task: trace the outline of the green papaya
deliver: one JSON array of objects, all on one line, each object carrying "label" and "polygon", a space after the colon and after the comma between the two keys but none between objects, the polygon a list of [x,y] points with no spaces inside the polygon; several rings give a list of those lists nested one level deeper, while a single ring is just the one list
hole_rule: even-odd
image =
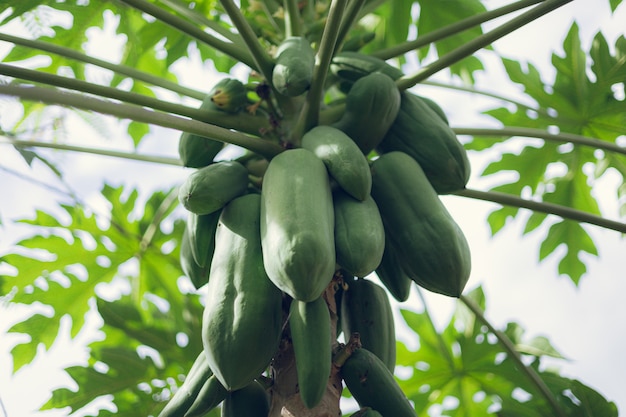
[{"label": "green papaya", "polygon": [[360,348],[353,352],[341,367],[341,375],[348,389],[361,407],[370,407],[378,412],[384,417],[416,417],[416,413],[409,401],[395,379],[392,373],[382,361],[374,354],[365,348]]},{"label": "green papaya", "polygon": [[208,95],[211,101],[217,109],[229,113],[237,113],[244,109],[247,104],[247,91],[245,85],[239,80],[231,78],[226,78],[219,81],[211,90]]},{"label": "green papaya", "polygon": [[238,390],[228,393],[223,403],[221,417],[267,417],[269,413],[269,398],[263,386],[258,381],[252,381],[250,384]]},{"label": "green papaya", "polygon": [[423,96],[417,96],[420,98],[443,120],[447,125],[449,125],[449,121],[446,114],[439,104],[433,100],[427,97]]},{"label": "green papaya", "polygon": [[381,262],[380,263],[375,272],[382,284],[397,301],[402,302],[406,301],[410,295],[411,284],[413,283],[412,279],[403,271],[400,263],[397,258],[396,251],[393,247],[388,237],[385,241],[385,247]]},{"label": "green papaya", "polygon": [[179,251],[179,259],[183,273],[189,278],[196,289],[200,288],[208,282],[209,272],[209,268],[206,266],[200,266],[195,260],[192,248],[194,244],[192,241],[191,234],[187,226],[183,232],[183,234]]},{"label": "green papaya", "polygon": [[174,394],[159,414],[158,417],[183,417],[196,399],[204,384],[213,374],[209,366],[204,352],[201,352],[194,361],[183,383]]},{"label": "green papaya", "polygon": [[311,46],[310,42],[304,37],[293,36],[285,39],[279,46],[276,52],[276,56],[275,65],[272,72],[272,84],[279,93],[286,96],[292,97],[301,95],[310,87],[312,80],[315,61],[315,52]]},{"label": "green papaya", "polygon": [[333,195],[335,226],[334,240],[335,239],[336,260],[339,265],[353,276],[363,277],[374,271],[381,262],[385,244],[385,233],[380,213],[376,204],[370,195],[363,201],[357,200],[341,190],[336,190]]},{"label": "green papaya", "polygon": [[[182,132],[178,144],[178,153],[183,166],[193,168],[200,168],[209,165],[214,162],[214,159],[224,146],[225,143],[187,132]],[[207,95],[202,102],[199,109],[203,111],[209,111],[216,110],[216,106],[211,100],[211,96]]]},{"label": "green papaya", "polygon": [[334,56],[331,62],[330,69],[331,73],[345,80],[354,82],[363,77],[372,73],[378,72],[387,75],[394,81],[403,76],[402,71],[379,58],[359,52],[349,51],[342,51]]},{"label": "green papaya", "polygon": [[299,391],[302,401],[307,408],[312,409],[320,402],[326,389],[330,375],[332,354],[331,349],[331,325],[328,307],[323,297],[319,298],[311,302],[293,300],[290,306],[289,324],[296,363]]},{"label": "green papaya", "polygon": [[204,383],[197,396],[183,417],[200,417],[204,416],[209,412],[217,407],[227,396],[228,392],[219,381],[215,375],[211,375]]},{"label": "green papaya", "polygon": [[420,96],[407,92],[403,92],[399,111],[397,117],[376,149],[383,153],[399,151],[406,153],[419,163],[432,185],[439,194],[448,194],[465,188],[470,176],[470,163],[465,149],[450,126]]},{"label": "green papaya", "polygon": [[402,152],[391,152],[382,155],[372,163],[372,175],[373,181],[372,196],[378,205],[386,232],[391,242],[403,270],[419,285],[431,291],[454,297],[459,297],[469,278],[471,267],[470,250],[463,232],[444,206],[419,164],[408,155]]},{"label": "green papaya", "polygon": [[347,39],[344,43],[342,47],[342,52],[356,52],[364,46],[371,42],[375,39],[375,32],[362,32],[364,33],[359,33]]},{"label": "green papaya", "polygon": [[400,108],[400,93],[394,81],[388,76],[382,73],[375,72],[364,76],[355,81],[346,97],[345,110],[343,116],[336,122],[332,126],[341,130],[349,136],[359,147],[366,156],[370,151],[376,148],[394,122]]},{"label": "green papaya", "polygon": [[396,353],[395,325],[392,311],[387,294],[384,289],[370,280],[362,279],[348,281],[348,288],[343,294],[341,306],[341,322],[344,334],[349,335],[359,332],[362,346],[377,356],[392,373],[395,368]]},{"label": "green papaya", "polygon": [[358,200],[364,200],[369,196],[371,189],[371,173],[368,161],[354,141],[339,129],[329,126],[320,125],[313,128],[303,135],[301,143],[302,147],[311,151],[324,162],[330,175],[339,185],[346,192]]},{"label": "green papaya", "polygon": [[326,168],[321,160],[307,149],[297,148],[282,152],[271,160],[264,177],[261,195],[261,239],[265,269],[269,277],[276,286],[296,300],[312,301],[318,298],[330,283],[335,272],[334,216],[331,189]]},{"label": "green papaya", "polygon": [[248,170],[241,164],[234,161],[221,161],[194,171],[188,176],[179,189],[179,200],[184,207],[190,212],[201,215],[208,214],[216,211],[222,207],[232,199],[245,193],[248,187]]},{"label": "green papaya", "polygon": [[221,211],[218,210],[214,212],[206,215],[199,215],[189,212],[188,214],[187,227],[189,235],[191,250],[193,258],[198,265],[202,267],[210,267],[210,263],[213,255],[215,244],[215,233]]},{"label": "green papaya", "polygon": [[215,238],[215,252],[211,266],[206,303],[202,320],[202,338],[209,365],[222,385],[230,391],[243,388],[262,373],[278,348],[282,329],[282,293],[274,286],[265,273],[259,232],[260,198],[259,194],[250,194],[234,199],[222,209]]}]

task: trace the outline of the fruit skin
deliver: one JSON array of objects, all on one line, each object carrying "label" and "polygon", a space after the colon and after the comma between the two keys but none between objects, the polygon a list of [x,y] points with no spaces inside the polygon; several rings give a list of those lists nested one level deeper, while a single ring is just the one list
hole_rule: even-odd
[{"label": "fruit skin", "polygon": [[320,401],[326,389],[331,369],[331,331],[330,314],[326,303],[323,297],[319,298],[311,302],[306,302],[295,300],[290,305],[289,323],[295,358],[300,396],[305,406],[310,409],[315,407]]},{"label": "fruit skin", "polygon": [[205,415],[219,405],[227,396],[228,392],[219,381],[215,375],[212,375],[205,381],[196,398],[183,417],[200,417]]},{"label": "fruit skin", "polygon": [[396,250],[392,245],[388,237],[385,242],[385,249],[380,263],[376,270],[376,274],[382,283],[389,292],[397,301],[402,302],[406,301],[410,295],[412,280],[402,269],[401,265],[397,258]]},{"label": "fruit skin", "polygon": [[204,384],[212,375],[212,373],[205,356],[202,351],[196,358],[189,371],[184,382],[175,393],[157,417],[183,417],[196,399]]},{"label": "fruit skin", "polygon": [[202,340],[209,365],[222,385],[229,390],[236,390],[244,387],[261,374],[278,348],[282,326],[282,294],[269,280],[264,270],[259,231],[260,197],[258,194],[249,194],[235,199],[225,206],[221,214],[216,235],[216,248],[210,271],[210,278],[207,287],[207,299],[202,320]]},{"label": "fruit skin", "polygon": [[395,367],[396,351],[395,326],[392,311],[387,294],[384,289],[370,280],[362,279],[347,281],[348,289],[343,293],[341,307],[341,323],[344,335],[348,335],[359,332],[362,346],[377,356],[392,373]]},{"label": "fruit skin", "polygon": [[245,85],[239,80],[231,78],[226,78],[219,81],[208,94],[211,101],[217,109],[229,113],[237,113],[243,109],[244,109],[247,104],[247,91]]},{"label": "fruit skin", "polygon": [[427,97],[423,96],[417,96],[428,105],[447,125],[449,125],[449,121],[443,109],[433,100]]},{"label": "fruit skin", "polygon": [[272,83],[274,87],[280,94],[291,97],[298,96],[302,94],[309,89],[312,80],[315,61],[315,52],[306,38],[296,36],[292,36],[284,40],[279,46],[276,53],[276,61],[272,73]]},{"label": "fruit skin", "polygon": [[379,144],[396,118],[400,107],[400,93],[394,81],[388,76],[382,73],[374,72],[358,79],[352,86],[346,97],[345,111],[341,119],[332,125],[341,130],[354,140],[361,150],[366,155]]},{"label": "fruit skin", "polygon": [[180,246],[180,250],[179,259],[183,273],[189,278],[196,289],[200,288],[208,282],[209,272],[209,268],[198,265],[194,258],[192,250],[193,244],[191,234],[188,227],[186,227],[183,234]]},{"label": "fruit skin", "polygon": [[184,207],[191,212],[200,215],[209,214],[216,211],[221,208],[227,203],[236,197],[242,195],[247,191],[248,183],[248,170],[241,164],[234,161],[221,161],[194,171],[188,176],[179,189],[179,200]]},{"label": "fruit skin", "polygon": [[385,233],[380,213],[376,204],[370,195],[363,201],[357,200],[341,190],[336,190],[333,196],[335,225],[335,246],[337,263],[350,274],[359,277],[363,277],[374,271],[381,262],[385,245]]},{"label": "fruit skin", "polygon": [[378,205],[385,229],[404,271],[419,285],[431,291],[454,297],[459,297],[469,278],[471,267],[471,257],[468,244],[462,231],[442,203],[420,166],[413,158],[402,152],[390,152],[381,156],[372,163],[372,175],[373,179],[372,196]]},{"label": "fruit skin", "polygon": [[332,126],[321,125],[313,128],[303,135],[301,142],[302,147],[311,151],[324,162],[330,175],[339,185],[345,191],[358,200],[365,200],[371,191],[371,173],[368,161],[354,141],[342,131]]},{"label": "fruit skin", "polygon": [[331,191],[327,171],[322,161],[311,152],[301,147],[282,152],[271,160],[264,177],[261,195],[261,239],[265,269],[272,282],[283,291],[295,299],[303,301],[313,301],[319,297],[331,281],[335,270],[334,221],[334,215]]},{"label": "fruit skin", "polygon": [[470,176],[470,165],[465,148],[458,140],[453,130],[421,97],[407,92],[403,92],[400,109],[396,119],[377,148],[382,153],[400,151],[409,155],[418,162],[438,194],[448,194],[465,188]]},{"label": "fruit skin", "polygon": [[252,381],[250,384],[238,390],[229,393],[226,397],[223,403],[221,417],[267,417],[269,413],[269,400],[266,392],[262,385],[256,381]]},{"label": "fruit skin", "polygon": [[341,374],[348,389],[361,407],[370,407],[376,410],[384,417],[416,417],[416,413],[390,371],[378,357],[364,347],[354,351],[341,367]]},{"label": "fruit skin", "polygon": [[[225,143],[187,132],[182,132],[178,144],[178,153],[184,167],[199,168],[212,164],[216,156],[224,146]],[[205,111],[216,110],[216,106],[211,100],[211,96],[207,95],[202,102],[199,109]]]},{"label": "fruit skin", "polygon": [[359,52],[349,51],[342,51],[334,56],[331,62],[330,69],[333,74],[345,80],[353,82],[364,76],[375,72],[379,72],[384,74],[395,80],[403,76],[403,71],[390,65],[382,59]]},{"label": "fruit skin", "polygon": [[190,212],[188,213],[187,228],[191,245],[191,250],[193,258],[198,265],[202,267],[210,267],[211,261],[215,247],[215,233],[221,210],[205,215],[198,215]]}]

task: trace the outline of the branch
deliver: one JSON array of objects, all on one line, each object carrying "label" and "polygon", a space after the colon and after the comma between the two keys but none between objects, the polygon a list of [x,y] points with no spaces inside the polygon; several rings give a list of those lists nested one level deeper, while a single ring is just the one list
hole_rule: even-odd
[{"label": "branch", "polygon": [[624,233],[626,233],[626,223],[610,220],[602,217],[568,207],[547,202],[541,202],[524,199],[510,194],[492,191],[481,191],[470,189],[465,189],[451,194],[491,202],[503,205],[527,209],[548,214],[553,214],[561,217],[567,219],[590,224]]},{"label": "branch", "polygon": [[150,15],[163,22],[201,42],[206,44],[245,64],[251,68],[256,69],[254,61],[248,51],[233,43],[223,41],[208,33],[186,20],[167,11],[156,5],[145,0],[120,0],[123,2],[145,13]]},{"label": "branch", "polygon": [[200,100],[207,94],[190,88],[182,86],[174,82],[168,80],[136,69],[132,67],[119,64],[114,64],[79,52],[69,48],[37,40],[31,40],[9,35],[4,33],[0,33],[0,41],[3,41],[55,54],[67,58],[104,68],[116,73],[124,75],[136,80],[139,80],[152,85],[172,91],[181,95],[191,97]]},{"label": "branch", "polygon": [[300,20],[301,18],[298,5],[298,0],[285,0],[284,12],[285,28],[286,37],[295,36],[300,36],[302,33],[301,21]]},{"label": "branch", "polygon": [[349,2],[346,8],[343,19],[342,18],[340,29],[336,41],[334,50],[335,54],[339,49],[343,43],[347,35],[354,24],[357,21],[359,13],[367,0],[353,0]]},{"label": "branch", "polygon": [[464,295],[461,295],[459,298],[474,314],[478,320],[488,328],[490,332],[494,334],[502,346],[507,352],[510,358],[515,362],[519,369],[531,382],[538,390],[553,410],[557,417],[566,417],[566,413],[561,407],[556,399],[545,383],[533,368],[525,365],[520,355],[512,341],[502,332],[497,330],[487,319],[478,305],[472,300]]},{"label": "branch", "polygon": [[420,36],[416,39],[373,52],[372,55],[385,60],[390,59],[420,48],[440,40],[454,35],[479,25],[485,22],[502,16],[544,1],[545,0],[522,0],[517,2],[489,11],[478,14]]},{"label": "branch", "polygon": [[134,105],[122,104],[100,99],[88,97],[80,94],[59,91],[55,89],[39,87],[30,87],[6,85],[0,85],[0,95],[16,96],[25,100],[38,101],[48,104],[68,106],[110,115],[123,119],[129,119],[140,122],[188,132],[245,148],[270,158],[283,151],[283,148],[275,143],[265,140],[248,136],[242,133],[194,120],[190,120],[177,116],[156,111],[145,109]]},{"label": "branch", "polygon": [[573,0],[547,0],[541,4],[489,32],[482,35],[444,55],[434,62],[424,67],[412,75],[399,78],[396,83],[401,90],[407,89],[426,79],[432,75],[471,55],[475,52],[489,45],[499,39],[527,24],[560,7],[572,1]]}]

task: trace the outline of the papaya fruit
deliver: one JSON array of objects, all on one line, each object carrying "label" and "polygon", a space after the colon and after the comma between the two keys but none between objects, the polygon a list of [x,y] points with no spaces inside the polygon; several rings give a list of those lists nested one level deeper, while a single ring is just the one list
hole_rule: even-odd
[{"label": "papaya fruit", "polygon": [[200,168],[189,175],[179,189],[179,200],[184,207],[189,211],[196,214],[201,215],[209,214],[221,208],[232,199],[245,193],[248,187],[248,170],[241,164],[234,161],[221,161],[205,167]]},{"label": "papaya fruit", "polygon": [[350,274],[359,277],[363,277],[374,271],[381,262],[385,244],[385,231],[377,205],[370,195],[362,201],[357,200],[340,189],[335,191],[333,195],[335,226],[334,236],[337,263]]},{"label": "papaya fruit", "polygon": [[403,271],[400,263],[397,258],[396,251],[393,247],[388,237],[385,241],[385,247],[381,262],[380,263],[375,272],[382,284],[395,299],[400,302],[406,301],[410,295],[410,291],[413,280]]},{"label": "papaya fruit", "polygon": [[297,36],[293,36],[285,39],[279,46],[276,52],[275,65],[272,72],[272,84],[279,93],[286,96],[292,97],[301,95],[310,87],[312,80],[315,61],[315,52],[306,38]]},{"label": "papaya fruit", "polygon": [[349,391],[361,407],[370,407],[378,412],[384,417],[416,417],[416,413],[409,401],[395,379],[392,373],[382,361],[374,354],[365,348],[359,348],[352,353],[341,367],[341,375]]},{"label": "papaya fruit", "polygon": [[392,311],[387,294],[382,287],[369,280],[363,279],[348,281],[348,288],[343,293],[341,305],[341,323],[344,335],[350,335],[359,332],[362,346],[377,356],[392,373],[395,368],[396,354],[395,326]]},{"label": "papaya fruit", "polygon": [[240,389],[249,384],[265,370],[278,348],[282,327],[282,292],[272,284],[264,270],[260,240],[260,194],[250,194],[234,199],[222,209],[215,238],[215,253],[212,261],[207,289],[207,299],[202,320],[202,338],[209,365],[219,381],[229,391]]},{"label": "papaya fruit", "polygon": [[359,52],[344,50],[335,55],[332,59],[330,67],[331,73],[342,79],[353,82],[369,74],[377,72],[382,73],[390,77],[394,81],[403,76],[403,72],[399,69],[389,64],[385,61],[379,58]]},{"label": "papaya fruit", "polygon": [[185,415],[196,399],[204,384],[213,374],[206,358],[204,352],[200,352],[194,361],[183,383],[174,394],[158,415],[158,417],[181,417]]},{"label": "papaya fruit", "polygon": [[190,247],[193,258],[198,265],[202,267],[210,267],[210,264],[214,250],[215,244],[215,233],[221,211],[219,210],[206,215],[199,215],[189,212],[186,226],[189,234]]},{"label": "papaya fruit", "polygon": [[247,95],[247,91],[245,85],[239,80],[232,78],[224,78],[215,85],[208,94],[211,101],[217,109],[229,113],[237,113],[243,109],[244,109],[248,102]]},{"label": "papaya fruit", "polygon": [[289,325],[294,351],[298,381],[299,391],[303,404],[310,409],[314,408],[321,400],[326,388],[330,376],[332,355],[331,348],[330,314],[326,303],[323,297],[319,298],[311,302],[293,300],[290,306]]},{"label": "papaya fruit", "polygon": [[321,125],[313,128],[304,134],[301,141],[301,146],[311,151],[324,162],[330,175],[344,191],[359,200],[365,200],[371,191],[371,173],[368,161],[354,141],[342,131],[331,126]]},{"label": "papaya fruit", "polygon": [[221,417],[267,417],[269,413],[269,400],[267,394],[261,383],[254,381],[246,386],[238,390],[228,393],[223,403]]},{"label": "papaya fruit", "polygon": [[427,97],[423,96],[417,96],[420,98],[443,120],[447,125],[449,125],[449,121],[446,114],[439,104],[433,100]]},{"label": "papaya fruit", "polygon": [[312,301],[318,298],[330,283],[335,271],[334,215],[331,190],[327,171],[322,161],[307,149],[297,148],[282,152],[271,160],[264,177],[261,194],[261,240],[265,269],[269,277],[276,286],[296,300]]},{"label": "papaya fruit", "polygon": [[358,33],[352,36],[345,41],[341,49],[342,52],[348,52],[346,51],[356,52],[366,45],[371,42],[375,39],[375,32],[361,32],[363,33]]},{"label": "papaya fruit", "polygon": [[384,138],[378,145],[377,149],[382,153],[400,151],[409,155],[419,163],[432,185],[439,194],[448,194],[465,188],[470,176],[470,163],[465,149],[450,126],[420,97],[409,92],[403,92],[399,111],[397,117],[386,133]]},{"label": "papaya fruit", "polygon": [[204,416],[209,412],[214,409],[226,398],[228,391],[224,388],[215,375],[211,375],[203,384],[195,399],[183,417],[199,417]]},{"label": "papaya fruit", "polygon": [[209,268],[205,266],[199,266],[194,257],[192,248],[194,244],[192,241],[191,234],[188,227],[185,227],[179,249],[179,259],[183,273],[189,278],[196,289],[200,288],[208,282],[209,274]]},{"label": "papaya fruit", "polygon": [[391,77],[379,72],[373,72],[362,77],[355,81],[347,95],[344,113],[340,119],[331,125],[347,134],[359,147],[366,156],[370,151],[376,148],[394,122],[400,108],[400,93]]},{"label": "papaya fruit", "polygon": [[[212,164],[217,154],[224,148],[225,143],[187,132],[182,132],[178,144],[178,153],[183,166],[191,168],[199,168]],[[211,100],[211,96],[207,95],[202,102],[199,109],[203,111],[212,111],[218,109]]]},{"label": "papaya fruit", "polygon": [[415,160],[405,153],[397,151],[383,154],[372,163],[372,196],[378,205],[386,232],[391,242],[402,268],[412,280],[427,290],[454,297],[459,297],[469,278],[471,267],[470,250],[464,234],[445,207],[420,166]]}]

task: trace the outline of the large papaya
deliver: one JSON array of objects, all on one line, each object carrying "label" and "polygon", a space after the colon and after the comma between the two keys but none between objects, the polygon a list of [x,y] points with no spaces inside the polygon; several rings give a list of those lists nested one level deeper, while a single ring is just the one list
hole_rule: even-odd
[{"label": "large papaya", "polygon": [[302,401],[307,408],[314,408],[320,401],[326,389],[331,369],[331,331],[330,314],[326,303],[323,297],[319,298],[311,302],[306,302],[295,300],[290,304],[289,325],[296,363],[299,391]]},{"label": "large papaya", "polygon": [[333,126],[345,132],[351,139],[355,141],[364,154],[367,154],[376,147],[383,138],[394,121],[400,108],[400,93],[394,81],[388,76],[382,73],[374,72],[358,79],[352,86],[346,97],[344,114]]},{"label": "large papaya", "polygon": [[335,226],[334,234],[337,263],[350,274],[360,277],[364,277],[374,271],[380,263],[382,258],[385,244],[385,233],[380,213],[375,202],[369,194],[363,201],[357,200],[341,190],[336,190],[333,195]]},{"label": "large papaya", "polygon": [[341,367],[341,374],[348,389],[361,407],[370,407],[378,412],[384,417],[416,417],[416,412],[394,378],[392,373],[378,357],[364,347],[354,351]]},{"label": "large papaya", "polygon": [[332,126],[321,125],[313,128],[303,135],[301,143],[302,147],[311,151],[324,162],[330,175],[344,191],[359,200],[364,200],[369,196],[371,189],[371,173],[367,159],[353,140],[342,131]]},{"label": "large papaya", "polygon": [[444,206],[419,164],[408,155],[402,152],[390,152],[381,156],[372,163],[372,175],[373,181],[372,196],[378,205],[387,235],[391,241],[403,270],[419,285],[431,291],[454,297],[459,297],[469,277],[471,267],[470,250],[463,232]]},{"label": "large papaya", "polygon": [[384,289],[373,282],[365,279],[356,279],[358,280],[347,281],[348,287],[343,293],[341,305],[341,324],[345,335],[350,335],[359,332],[362,346],[377,356],[392,373],[395,368],[396,351],[395,326],[392,311],[387,294]]},{"label": "large papaya", "polygon": [[312,301],[318,298],[331,281],[335,270],[334,216],[331,189],[326,168],[321,160],[308,150],[300,148],[283,151],[271,160],[264,177],[261,195],[261,239],[265,269],[274,284],[295,299],[303,301]]},{"label": "large papaya", "polygon": [[311,85],[315,60],[315,52],[306,38],[297,36],[293,36],[285,39],[279,46],[276,52],[276,61],[272,73],[272,83],[274,87],[280,94],[291,97],[303,94]]},{"label": "large papaya", "polygon": [[258,381],[252,381],[250,384],[238,390],[229,393],[224,400],[222,408],[222,417],[267,417],[269,413],[269,401],[268,396],[263,386]]},{"label": "large papaya", "polygon": [[233,200],[222,209],[215,238],[216,245],[207,288],[207,299],[202,320],[202,338],[209,365],[222,385],[230,391],[243,388],[262,373],[278,348],[282,327],[282,292],[272,284],[264,270],[259,230],[260,198],[259,194],[249,194]]},{"label": "large papaya", "polygon": [[448,194],[465,188],[470,176],[470,165],[465,148],[459,141],[455,133],[445,120],[423,98],[409,92],[402,92],[400,109],[396,118],[377,147],[380,152],[385,153],[395,151],[400,151],[409,155],[419,163],[435,190],[440,194]]}]

